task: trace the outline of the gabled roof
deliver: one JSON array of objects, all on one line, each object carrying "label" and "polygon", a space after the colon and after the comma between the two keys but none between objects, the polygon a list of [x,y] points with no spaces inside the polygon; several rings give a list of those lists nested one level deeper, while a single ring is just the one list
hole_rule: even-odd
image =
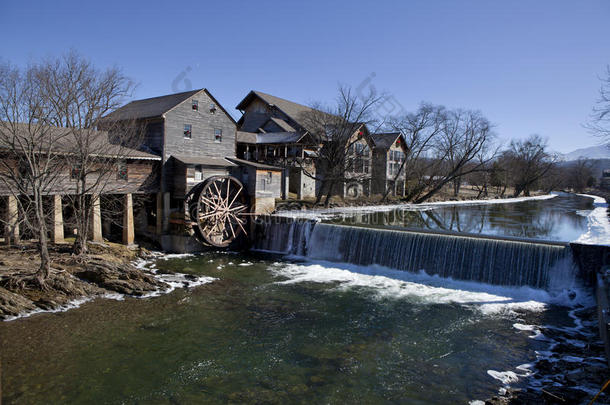
[{"label": "gabled roof", "polygon": [[194,90],[150,98],[145,99],[135,100],[106,115],[103,119],[116,121],[121,120],[151,118],[160,117],[168,111],[202,91],[206,93],[221,110],[234,122],[233,118],[211,94],[207,89],[203,88]]},{"label": "gabled roof", "polygon": [[137,100],[132,101],[104,117],[104,119],[116,120],[160,117],[166,112],[204,89],[195,90],[156,97]]},{"label": "gabled roof", "polygon": [[259,98],[260,99],[269,105],[273,105],[301,126],[305,130],[309,130],[303,120],[303,115],[318,111],[310,107],[287,100],[258,91],[252,90],[235,108],[239,110],[244,110],[249,103],[255,98]]},{"label": "gabled roof", "polygon": [[384,149],[388,149],[395,143],[398,138],[403,135],[399,132],[391,132],[389,133],[376,133],[370,135],[374,143],[376,148]]}]

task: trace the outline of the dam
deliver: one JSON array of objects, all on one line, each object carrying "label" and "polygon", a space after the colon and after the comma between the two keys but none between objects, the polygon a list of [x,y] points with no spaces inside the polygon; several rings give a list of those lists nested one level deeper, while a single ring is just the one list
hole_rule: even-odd
[{"label": "dam", "polygon": [[460,280],[507,286],[526,286],[545,289],[574,286],[578,274],[568,243],[535,241],[512,238],[484,237],[472,235],[439,233],[414,230],[393,230],[326,224],[313,221],[270,220],[261,223],[255,248],[259,250],[302,257],[309,259],[348,263],[363,266],[376,265],[392,269],[414,272],[423,271],[430,275]]}]

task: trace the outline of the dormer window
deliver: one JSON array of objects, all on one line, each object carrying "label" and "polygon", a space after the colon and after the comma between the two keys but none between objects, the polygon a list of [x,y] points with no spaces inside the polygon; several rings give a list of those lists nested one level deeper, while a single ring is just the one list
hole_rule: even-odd
[{"label": "dormer window", "polygon": [[198,100],[192,100],[192,110],[196,110],[197,112],[198,108]]},{"label": "dormer window", "polygon": [[192,125],[190,124],[184,124],[184,129],[183,133],[185,138],[191,139],[192,137]]}]

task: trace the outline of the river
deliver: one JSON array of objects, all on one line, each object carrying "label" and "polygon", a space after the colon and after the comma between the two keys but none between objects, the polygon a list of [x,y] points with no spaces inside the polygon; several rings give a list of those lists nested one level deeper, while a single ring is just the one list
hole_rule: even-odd
[{"label": "river", "polygon": [[[576,326],[569,311],[581,304],[590,305],[593,299],[574,286],[570,291],[551,291],[527,287],[498,286],[391,269],[374,265],[365,266],[257,253],[214,252],[198,255],[170,255],[142,264],[161,272],[182,272],[205,278],[209,283],[150,298],[98,299],[66,312],[37,315],[0,324],[2,364],[2,399],[5,404],[55,403],[162,404],[220,403],[393,403],[426,404],[466,403],[491,397],[508,382],[513,386],[527,383],[528,365],[545,352],[551,341],[535,333],[537,325],[559,330]],[[548,206],[554,199],[561,207],[570,219],[560,226],[563,237],[544,231],[542,238],[560,240],[583,231],[580,220],[588,203],[575,197],[573,206],[557,198],[537,203]]]}]

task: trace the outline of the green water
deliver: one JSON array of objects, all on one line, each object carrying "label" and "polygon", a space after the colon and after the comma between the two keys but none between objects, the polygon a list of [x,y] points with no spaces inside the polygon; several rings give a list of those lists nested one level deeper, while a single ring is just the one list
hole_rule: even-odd
[{"label": "green water", "polygon": [[[328,270],[336,276],[314,281],[315,271],[324,271],[324,266],[275,261],[269,258],[231,254],[208,254],[194,257],[159,260],[156,266],[163,271],[178,271],[214,277],[218,280],[192,289],[178,289],[169,294],[147,299],[97,300],[67,312],[39,315],[0,324],[2,367],[2,400],[4,404],[106,403],[111,404],[286,403],[375,403],[433,404],[462,403],[494,395],[502,384],[488,375],[487,370],[505,371],[535,359],[534,350],[546,349],[546,344],[529,338],[530,332],[516,330],[512,324],[571,324],[566,309],[552,306],[543,311],[514,310],[487,313],[481,309],[499,298],[482,292],[467,292],[466,296],[449,284],[436,289],[426,285],[360,274],[353,269]],[[294,276],[294,269],[310,275],[310,279]],[[452,302],[452,295],[463,299]]]}]

